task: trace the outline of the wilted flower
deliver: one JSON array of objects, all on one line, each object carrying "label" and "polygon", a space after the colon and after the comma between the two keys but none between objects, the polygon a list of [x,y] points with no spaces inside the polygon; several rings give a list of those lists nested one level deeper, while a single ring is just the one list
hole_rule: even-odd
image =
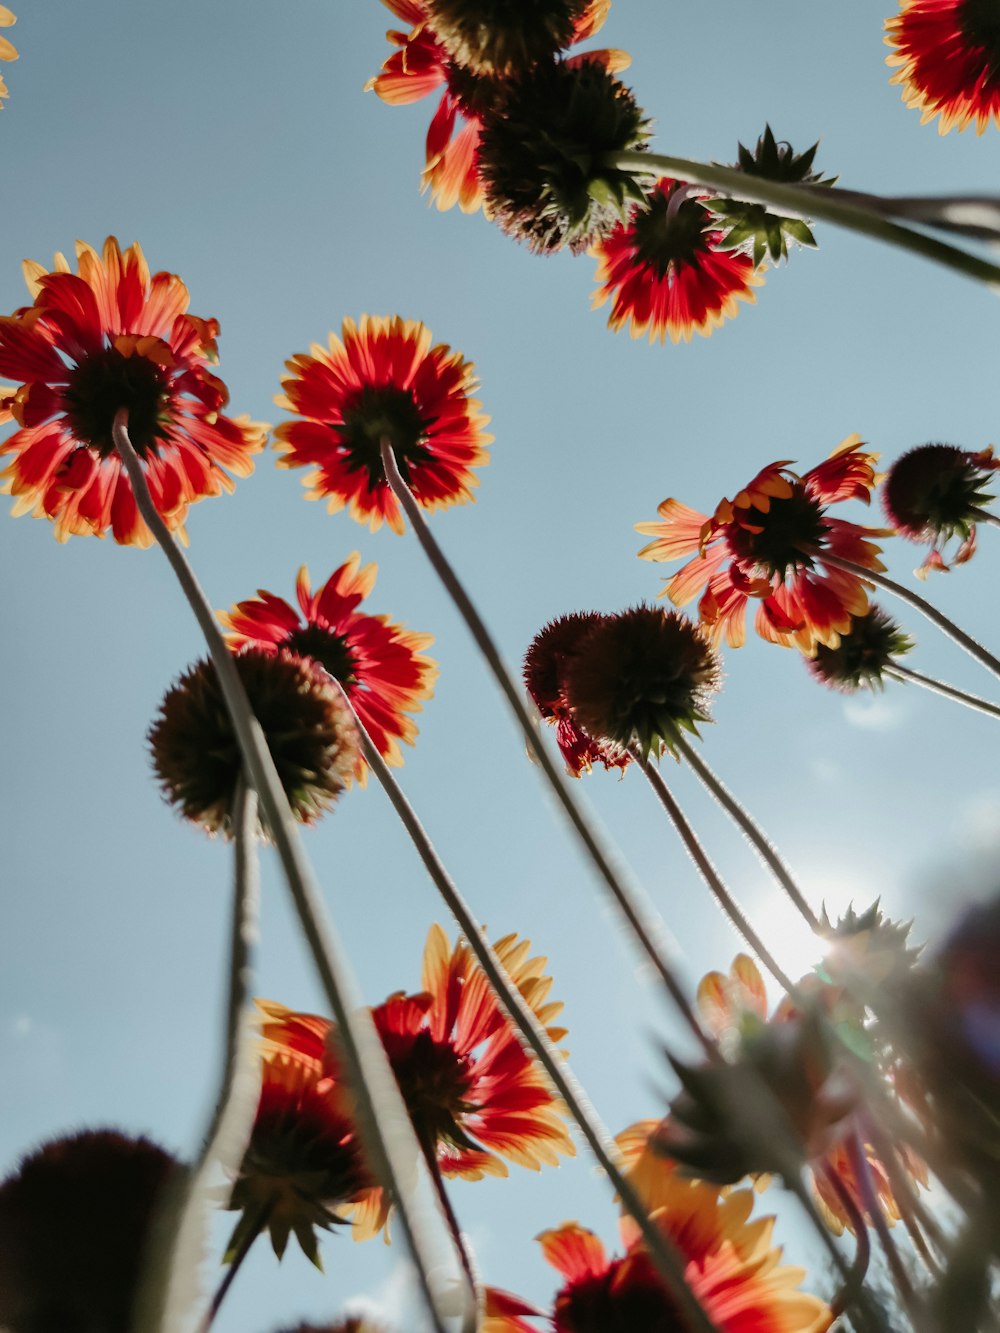
[{"label": "wilted flower", "polygon": [[363,316],[359,327],[350,318],[343,321],[343,341],[330,333],[328,350],[314,344],[310,355],[298,354],[286,363],[292,375],[281,382],[286,393],[275,401],[299,417],[275,428],[282,467],[313,467],[304,480],[310,499],[326,499],[330,513],[348,508],[351,517],[376,530],[384,522],[400,534],[404,529],[398,503],[386,480],[380,452],[383,439],[391,445],[401,475],[421,505],[432,510],[473,499],[470,489],[479,483],[471,470],[488,462],[486,448],[493,438],[482,429],[490,419],[479,411],[481,403],[470,396],[477,387],[474,365],[442,343],[432,347],[430,331],[420,322]]},{"label": "wilted flower", "polygon": [[828,516],[828,506],[851,497],[868,503],[875,481],[875,455],[864,450],[858,435],[851,435],[822,463],[799,476],[783,460],[766,466],[733,500],[722,499],[711,518],[668,498],[658,507],[661,521],[636,524],[637,531],[655,538],[638,553],[643,560],[668,561],[696,553],[662,590],[677,605],[686,605],[704,588],[697,610],[717,645],[724,636],[731,647],[741,646],[745,639],[745,613],[750,597],[759,602],[755,628],[765,640],[811,653],[816,643],[835,645],[854,617],[869,608],[863,576],[825,563],[826,553],[875,572],[885,569],[878,557],[879,547],[868,538],[887,534]]},{"label": "wilted flower", "polygon": [[3,490],[17,498],[12,512],[52,518],[60,542],[72,535],[112,533],[118,543],[147,546],[152,542],[114,443],[111,426],[118,411],[128,410],[128,434],[140,461],[156,509],[169,529],[181,531],[191,503],[234,488],[227,471],[242,477],[253,471],[252,454],[263,447],[267,428],[244,417],[233,419],[220,412],[229,399],[225,385],[207,368],[217,360],[218,323],[187,314],[189,292],[179,277],[162,271],[151,275],[139,245],[121,251],[115,237],[108,237],[101,255],[84,242],[77,242],[78,275],[72,273],[64,256],[57,253],[53,273],[31,260],[23,266],[33,305],[0,319],[0,374],[20,382],[16,389],[0,396],[0,421],[13,417],[20,428],[0,446],[0,452],[14,456],[3,473]]},{"label": "wilted flower", "polygon": [[939,115],[938,130],[943,135],[956,126],[960,131],[974,123],[977,134],[982,134],[991,122],[1000,125],[1000,29],[993,4],[979,0],[900,0],[900,14],[885,21],[886,43],[894,50],[885,63],[896,70],[890,82],[902,85],[902,98],[908,107],[920,110],[922,125]]},{"label": "wilted flower", "polygon": [[960,544],[951,563],[962,564],[972,557],[976,544],[976,521],[985,505],[995,498],[986,488],[989,478],[1000,466],[992,448],[973,453],[948,444],[932,443],[914,448],[901,456],[887,472],[881,490],[883,508],[887,518],[899,535],[913,542],[930,544],[931,549],[924,563],[916,572],[922,578],[933,569],[948,570],[941,547],[953,538],[960,538]]},{"label": "wilted flower", "polygon": [[[305,825],[315,822],[334,802],[349,783],[358,761],[357,731],[349,711],[321,667],[282,648],[277,653],[250,648],[232,657],[253,711],[261,727],[294,816]],[[214,665],[207,658],[185,672],[162,700],[159,715],[148,734],[154,768],[166,797],[185,818],[211,832],[231,833],[232,806],[243,769],[242,757]]]},{"label": "wilted flower", "polygon": [[874,603],[864,614],[851,616],[849,629],[841,632],[837,646],[817,643],[812,657],[805,658],[810,671],[816,679],[836,690],[850,694],[862,689],[876,690],[883,687],[885,670],[913,648],[913,640],[902,631],[898,623]]}]

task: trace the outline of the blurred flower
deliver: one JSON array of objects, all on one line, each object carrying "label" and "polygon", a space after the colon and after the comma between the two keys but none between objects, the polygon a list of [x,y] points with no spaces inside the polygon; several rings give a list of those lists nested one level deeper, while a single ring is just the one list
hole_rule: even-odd
[{"label": "blurred flower", "polygon": [[[531,1056],[526,1053],[467,944],[459,941],[452,947],[440,926],[431,927],[425,951],[421,994],[396,993],[373,1011],[373,1017],[423,1149],[444,1175],[476,1180],[486,1175],[505,1176],[508,1170],[501,1158],[537,1170],[575,1152],[559,1105]],[[328,1044],[334,1025],[316,1016],[295,1014],[275,1004],[263,1005],[267,1019],[263,1027],[265,1039],[277,1047],[325,1063],[326,1070],[340,1078],[338,1057]],[[506,971],[554,1042],[566,1032],[551,1025],[563,1006],[547,1000],[552,980],[543,974],[545,958],[529,958],[530,943],[510,934],[493,945]],[[375,1186],[352,1211],[358,1237],[373,1235],[387,1220],[390,1205],[381,1188]]]},{"label": "blurred flower", "polygon": [[809,669],[816,679],[832,688],[848,694],[864,689],[877,690],[883,687],[885,669],[913,648],[913,640],[903,632],[898,623],[874,603],[864,614],[851,616],[849,628],[841,633],[836,647],[817,642],[813,656],[805,659]]},{"label": "blurred flower", "polygon": [[479,146],[479,173],[490,216],[508,233],[537,253],[553,252],[567,245],[575,254],[597,243],[628,217],[627,205],[645,200],[636,174],[607,164],[616,155],[646,148],[651,126],[629,89],[614,78],[606,63],[589,54],[578,61],[544,64],[504,82],[483,115]]},{"label": "blurred flower", "polygon": [[253,470],[252,454],[263,447],[267,428],[244,417],[231,419],[220,412],[229,399],[226,387],[207,367],[217,359],[218,322],[186,314],[189,292],[178,276],[161,271],[151,276],[139,245],[121,251],[115,237],[108,237],[101,256],[88,244],[77,242],[78,275],[71,273],[65,257],[57,253],[52,274],[32,260],[23,265],[33,304],[0,319],[0,375],[18,380],[20,386],[0,397],[0,420],[12,415],[20,427],[0,448],[14,457],[3,473],[3,491],[17,497],[13,513],[52,518],[59,541],[81,534],[105,535],[109,527],[117,543],[148,546],[153,538],[141,517],[112,437],[112,423],[119,409],[128,410],[128,433],[143,469],[156,508],[169,528],[182,534],[189,505],[235,486],[228,472],[245,477]]},{"label": "blurred flower", "polygon": [[[7,38],[0,34],[0,61],[11,62],[15,61],[19,58],[17,50]],[[9,27],[16,23],[16,17],[6,6],[0,5],[0,28]],[[0,109],[2,109],[2,101],[9,95],[8,90],[2,78],[0,78]]]},{"label": "blurred flower", "polygon": [[[388,31],[388,40],[399,49],[386,59],[379,74],[365,85],[387,103],[397,105],[413,102],[442,89],[442,97],[427,133],[423,189],[430,188],[432,200],[441,211],[458,204],[468,214],[483,206],[483,194],[478,174],[478,151],[482,114],[496,96],[497,79],[487,72],[479,72],[453,60],[429,17],[427,0],[382,0],[403,23],[412,25],[410,32]],[[574,23],[570,44],[592,37],[603,25],[611,0],[590,0]],[[602,59],[615,71],[627,67],[629,59],[622,51],[592,52],[585,58]],[[523,6],[517,6],[517,19],[524,24]]]},{"label": "blurred flower", "polygon": [[618,768],[623,770],[632,761],[626,751],[617,746],[611,746],[585,733],[574,719],[564,690],[563,675],[582,638],[604,618],[597,613],[575,613],[560,617],[548,623],[535,637],[525,655],[523,673],[526,688],[542,719],[556,727],[556,740],[570,776],[579,777],[583,771],[590,772],[593,764],[602,763],[606,769]]},{"label": "blurred flower", "polygon": [[275,401],[300,419],[280,424],[275,431],[281,467],[314,467],[305,479],[310,499],[326,498],[331,513],[348,507],[351,517],[375,530],[385,521],[396,533],[405,530],[398,504],[385,478],[380,452],[382,439],[390,442],[401,474],[422,506],[433,509],[472,500],[471,488],[479,483],[471,470],[488,462],[486,448],[493,438],[482,429],[490,419],[479,411],[481,403],[470,395],[477,388],[474,366],[442,343],[432,347],[430,330],[417,321],[363,316],[359,327],[350,319],[343,320],[343,342],[331,333],[328,350],[314,344],[309,355],[299,354],[286,363],[293,375],[281,382],[286,393]]},{"label": "blurred flower", "polygon": [[645,756],[666,749],[673,750],[685,731],[697,735],[697,723],[711,721],[707,708],[721,681],[720,660],[704,630],[678,613],[640,604],[616,615],[603,617],[580,638],[562,673],[563,690],[573,718],[583,731],[607,746],[625,747],[635,743]]},{"label": "blurred flower", "polygon": [[[749,1333],[750,1329],[779,1333],[819,1333],[829,1327],[833,1316],[823,1301],[797,1290],[803,1270],[781,1264],[782,1251],[773,1245],[774,1217],[749,1221],[754,1196],[745,1190],[721,1200],[716,1190],[700,1182],[682,1179],[660,1158],[654,1196],[643,1199],[659,1227],[676,1248],[684,1265],[684,1276],[718,1333]],[[622,1218],[623,1257],[609,1258],[599,1237],[573,1221],[538,1236],[546,1259],[566,1280],[554,1299],[549,1325],[556,1333],[669,1332],[688,1325],[676,1298],[663,1284],[631,1218]],[[528,1333],[534,1327],[516,1316],[531,1311],[508,1296],[513,1311],[487,1324],[488,1333]]]},{"label": "blurred flower", "polygon": [[112,1130],[82,1132],[50,1141],[24,1159],[16,1172],[0,1185],[0,1326],[12,1333],[133,1333],[132,1308],[145,1246],[155,1212],[170,1181],[180,1181],[181,1165],[169,1154],[146,1138],[130,1138]]},{"label": "blurred flower", "polygon": [[367,1317],[349,1317],[334,1323],[319,1325],[311,1323],[301,1323],[292,1328],[282,1330],[281,1333],[383,1333],[382,1326],[374,1324]]},{"label": "blurred flower", "polygon": [[[262,730],[293,813],[301,823],[311,824],[330,808],[349,782],[358,762],[358,740],[353,718],[324,673],[317,665],[282,648],[277,653],[250,648],[232,658]],[[214,666],[207,658],[185,672],[163,698],[158,717],[147,734],[154,766],[164,794],[182,816],[211,833],[231,834],[231,808],[244,764]]]},{"label": "blurred flower", "polygon": [[991,122],[1000,125],[1000,29],[992,0],[900,0],[900,14],[885,21],[886,43],[894,50],[885,63],[896,71],[889,82],[902,85],[902,97],[907,106],[921,111],[922,125],[939,115],[938,130],[943,135],[956,126],[960,131],[974,123],[978,134],[982,134]]},{"label": "blurred flower", "polygon": [[[360,566],[360,554],[356,552],[313,594],[306,566],[299,568],[296,589],[301,614],[283,600],[261,589],[256,598],[237,603],[229,613],[219,613],[219,619],[232,633],[227,637],[234,650],[248,646],[273,651],[281,649],[315,660],[343,686],[378,752],[393,766],[403,764],[397,739],[412,745],[418,730],[407,714],[421,711],[423,701],[431,696],[438,672],[434,661],[420,652],[434,641],[432,635],[409,632],[385,616],[368,615],[356,609],[374,588],[378,565]],[[367,768],[359,751],[355,776],[364,781]]]},{"label": "blurred flower", "polygon": [[989,478],[1000,466],[992,448],[972,453],[947,444],[929,443],[905,452],[887,472],[880,491],[886,517],[899,535],[913,542],[931,544],[931,549],[924,563],[916,572],[923,578],[932,569],[948,570],[940,547],[953,538],[960,538],[961,542],[951,564],[963,564],[974,554],[976,543],[976,519],[980,510],[995,498],[986,488]]},{"label": "blurred flower", "polygon": [[595,309],[614,297],[608,325],[617,331],[627,324],[634,338],[648,331],[649,340],[689,341],[695,332],[707,336],[724,321],[737,315],[739,300],[754,302],[753,288],[764,281],[749,256],[721,243],[724,237],[711,211],[701,200],[705,193],[668,177],[660,177],[644,202],[629,207],[626,219],[597,241],[591,252],[598,260],[596,280],[599,285],[592,302]]},{"label": "blurred flower", "polygon": [[[372,1186],[356,1131],[352,1099],[346,1086],[328,1073],[319,1060],[306,1059],[280,1049],[268,1049],[263,1056],[260,1098],[251,1135],[227,1208],[242,1212],[226,1251],[229,1261],[267,1228],[276,1257],[282,1258],[290,1235],[294,1234],[306,1256],[322,1270],[316,1232],[348,1220],[337,1211],[362,1196]],[[268,1013],[266,1001],[260,1006]]]},{"label": "blurred flower", "polygon": [[658,507],[661,521],[636,524],[637,531],[655,538],[638,553],[643,560],[668,561],[697,552],[663,589],[676,605],[686,605],[704,588],[698,610],[716,645],[724,638],[734,648],[745,641],[745,613],[750,597],[759,602],[754,628],[765,640],[811,653],[818,642],[834,646],[851,624],[851,617],[867,611],[868,599],[862,577],[824,564],[826,553],[872,570],[885,569],[877,557],[880,548],[868,539],[886,533],[827,516],[828,505],[854,497],[867,503],[875,483],[875,455],[865,451],[857,434],[849,436],[826,460],[799,477],[782,460],[765,467],[733,500],[723,499],[710,518],[668,498]]}]

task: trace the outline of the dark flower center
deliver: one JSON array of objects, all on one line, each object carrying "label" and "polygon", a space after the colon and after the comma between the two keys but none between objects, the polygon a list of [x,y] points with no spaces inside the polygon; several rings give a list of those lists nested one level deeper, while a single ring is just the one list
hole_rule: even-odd
[{"label": "dark flower center", "polygon": [[821,507],[807,494],[802,486],[797,485],[790,497],[771,499],[768,513],[755,508],[737,511],[739,516],[730,530],[729,542],[736,556],[762,568],[770,576],[783,579],[798,569],[812,567],[814,555],[822,545],[827,528]]},{"label": "dark flower center", "polygon": [[996,75],[1000,70],[1000,9],[995,0],[964,0],[956,8],[956,18],[959,29],[970,43],[985,50],[988,60],[989,74]]},{"label": "dark flower center", "polygon": [[281,646],[289,649],[298,655],[314,659],[332,676],[344,686],[356,683],[356,665],[352,654],[343,636],[319,625],[310,624],[290,633],[282,642]]},{"label": "dark flower center", "polygon": [[687,1333],[689,1326],[672,1298],[656,1275],[649,1260],[643,1255],[614,1261],[605,1274],[586,1277],[571,1284],[557,1298],[554,1314],[555,1333],[640,1333]]},{"label": "dark flower center", "polygon": [[410,483],[410,465],[427,463],[432,456],[426,446],[428,423],[420,414],[411,391],[401,389],[393,385],[379,386],[365,385],[343,411],[343,424],[331,428],[340,435],[349,454],[348,465],[352,470],[367,470],[369,490],[374,491],[385,479],[380,450],[383,439],[388,439],[394,453],[399,470],[406,482]]},{"label": "dark flower center", "polygon": [[113,347],[89,356],[71,371],[68,386],[63,392],[65,414],[75,437],[83,443],[97,450],[103,459],[114,452],[112,425],[117,412],[123,408],[128,410],[128,435],[139,457],[156,450],[158,445],[166,436],[163,408],[167,398],[163,369],[142,355],[126,356]]},{"label": "dark flower center", "polygon": [[685,199],[670,214],[671,196],[657,190],[650,198],[648,208],[637,210],[631,221],[635,242],[637,258],[655,272],[658,278],[664,278],[671,267],[694,263],[697,255],[704,252],[707,248],[704,235],[708,216],[702,204],[693,199]]},{"label": "dark flower center", "polygon": [[390,1034],[384,1038],[391,1065],[420,1141],[428,1151],[441,1141],[465,1147],[474,1146],[461,1128],[459,1117],[473,1108],[464,1100],[470,1086],[469,1059],[459,1054],[449,1042],[437,1042],[428,1031],[422,1030],[414,1037],[395,1037]]}]

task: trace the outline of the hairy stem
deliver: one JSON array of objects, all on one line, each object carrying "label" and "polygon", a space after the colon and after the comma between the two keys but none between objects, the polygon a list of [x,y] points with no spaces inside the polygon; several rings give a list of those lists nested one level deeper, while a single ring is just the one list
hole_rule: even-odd
[{"label": "hairy stem", "polygon": [[910,682],[978,711],[1000,719],[1000,706],[958,688],[925,675],[894,660],[885,669],[885,674],[904,683]]}]

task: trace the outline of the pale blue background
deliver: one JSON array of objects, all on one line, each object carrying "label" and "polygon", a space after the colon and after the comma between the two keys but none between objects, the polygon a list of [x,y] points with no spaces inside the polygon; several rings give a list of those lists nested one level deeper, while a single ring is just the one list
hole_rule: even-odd
[{"label": "pale blue background", "polygon": [[[274,421],[283,360],[364,311],[418,318],[477,363],[496,441],[477,504],[435,516],[435,530],[483,607],[512,664],[545,620],[572,609],[616,609],[656,595],[663,570],[636,560],[633,526],[669,494],[706,509],[777,457],[812,465],[855,429],[888,459],[929,438],[980,448],[996,438],[996,297],[925,262],[820,228],[821,253],[797,253],[731,324],[686,348],[633,343],[588,310],[594,261],[534,258],[477,217],[437,213],[417,193],[424,133],[437,100],[393,109],[361,90],[388,52],[382,32],[396,20],[374,0],[302,0],[295,4],[22,0],[1,126],[0,310],[25,303],[18,264],[115,233],[188,282],[194,313],[222,320],[221,365],[235,411]],[[0,1170],[46,1135],[104,1123],[150,1133],[182,1154],[194,1150],[214,1092],[230,853],[178,822],[162,803],[149,771],[143,735],[167,685],[203,648],[162,556],[79,538],[60,548],[43,522],[0,523],[4,873],[0,953]],[[235,494],[191,511],[191,558],[217,607],[265,588],[290,597],[297,565],[307,561],[317,584],[356,547],[382,571],[369,608],[435,634],[441,678],[401,777],[457,879],[492,932],[522,931],[549,957],[569,1027],[573,1065],[612,1130],[661,1110],[667,1081],[658,1048],[675,1028],[569,840],[458,621],[410,539],[371,533],[302,499],[300,480],[265,457]],[[817,903],[882,898],[893,914],[916,914],[925,939],[969,896],[995,887],[1000,799],[994,724],[911,688],[849,703],[816,687],[794,654],[754,642],[727,659],[727,680],[703,752],[770,830]],[[801,149],[823,135],[819,164],[850,186],[889,193],[996,188],[999,136],[936,136],[887,83],[879,5],[617,0],[599,42],[633,52],[628,80],[657,123],[660,148],[726,161],[770,124]],[[368,999],[418,985],[423,936],[443,911],[377,787],[353,791],[307,842]],[[613,1207],[585,1154],[560,1170],[455,1188],[455,1204],[474,1239],[486,1279],[545,1302],[554,1284],[530,1237],[572,1216],[614,1240]],[[598,775],[584,786],[681,943],[687,980],[729,962],[737,947],[639,778]],[[332,1317],[347,1296],[398,1299],[397,1251],[336,1238],[325,1244],[326,1278],[293,1251],[279,1269],[262,1243],[235,1285],[217,1329],[265,1333],[304,1315]],[[794,969],[810,966],[793,914],[687,773],[664,766],[732,885]],[[321,1002],[271,857],[267,857],[258,992],[302,1009]],[[938,604],[997,648],[996,531],[986,531],[976,563],[927,587]],[[987,693],[991,678],[908,615],[921,641],[914,665]],[[891,572],[908,581],[918,553],[891,550]]]}]

